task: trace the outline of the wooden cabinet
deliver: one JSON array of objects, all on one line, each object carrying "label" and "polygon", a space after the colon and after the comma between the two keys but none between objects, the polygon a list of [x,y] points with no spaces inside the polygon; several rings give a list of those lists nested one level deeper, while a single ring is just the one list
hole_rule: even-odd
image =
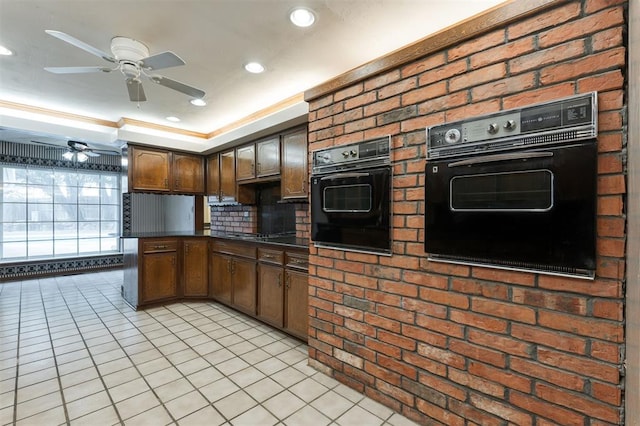
[{"label": "wooden cabinet", "polygon": [[128,176],[130,191],[153,192],[171,192],[187,194],[204,194],[204,160],[201,156],[192,154],[172,152],[158,149],[129,146],[129,163]]},{"label": "wooden cabinet", "polygon": [[276,136],[256,143],[256,177],[259,178],[280,175],[280,140],[279,136]]},{"label": "wooden cabinet", "polygon": [[256,279],[256,249],[254,245],[217,240],[212,241],[210,288],[212,297],[250,315],[255,315],[257,294]]},{"label": "wooden cabinet", "polygon": [[182,249],[182,294],[186,297],[204,297],[208,296],[208,239],[204,238],[192,238],[183,240]]},{"label": "wooden cabinet", "polygon": [[282,135],[282,164],[281,193],[282,199],[308,199],[308,160],[307,137],[307,129],[305,127]]},{"label": "wooden cabinet", "polygon": [[202,156],[182,153],[172,153],[172,191],[176,192],[194,194],[205,194],[204,160]]},{"label": "wooden cabinet", "polygon": [[308,254],[299,252],[286,252],[285,275],[285,319],[284,328],[287,332],[307,341],[308,334]]},{"label": "wooden cabinet", "polygon": [[262,248],[258,248],[258,305],[257,314],[259,318],[266,322],[279,328],[284,327],[284,285],[283,252],[280,250],[275,250]]},{"label": "wooden cabinet", "polygon": [[241,146],[236,149],[236,180],[239,181],[244,180],[251,179],[255,178],[255,147],[254,143],[249,145]]},{"label": "wooden cabinet", "polygon": [[145,239],[140,241],[140,273],[139,304],[143,304],[161,301],[177,297],[178,281],[178,245],[176,239],[156,240],[149,240]]},{"label": "wooden cabinet", "polygon": [[212,155],[207,158],[206,167],[206,191],[207,195],[214,197],[215,202],[220,202],[220,155],[217,153]]},{"label": "wooden cabinet", "polygon": [[159,150],[135,147],[129,147],[129,162],[128,177],[130,190],[137,191],[156,191],[169,192],[170,188],[169,184],[171,159],[168,151]]},{"label": "wooden cabinet", "polygon": [[230,150],[220,154],[220,165],[219,169],[220,189],[220,202],[236,202],[236,180],[235,173],[236,175],[235,150]]}]

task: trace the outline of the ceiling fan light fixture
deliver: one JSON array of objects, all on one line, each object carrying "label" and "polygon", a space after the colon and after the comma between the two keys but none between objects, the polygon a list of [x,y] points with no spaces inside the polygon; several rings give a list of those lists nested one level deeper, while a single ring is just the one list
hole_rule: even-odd
[{"label": "ceiling fan light fixture", "polygon": [[76,153],[76,157],[77,161],[82,163],[87,161],[89,157],[85,154],[81,152],[77,152],[79,153]]},{"label": "ceiling fan light fixture", "polygon": [[190,102],[192,105],[197,106],[205,106],[208,104],[204,100],[200,98],[195,98],[197,99],[191,99]]},{"label": "ceiling fan light fixture", "polygon": [[245,70],[251,73],[258,74],[264,72],[265,69],[264,66],[257,62],[250,62],[244,65]]},{"label": "ceiling fan light fixture", "polygon": [[66,151],[66,152],[62,154],[63,158],[69,161],[73,160],[74,156],[74,153],[70,151]]},{"label": "ceiling fan light fixture", "polygon": [[174,116],[168,116],[167,115],[166,120],[173,122],[179,122],[181,121],[178,117]]},{"label": "ceiling fan light fixture", "polygon": [[311,9],[303,7],[297,7],[290,12],[289,17],[292,23],[298,27],[305,28],[313,25],[316,19],[315,13]]},{"label": "ceiling fan light fixture", "polygon": [[13,51],[6,47],[2,45],[0,45],[0,56],[11,56],[14,54]]}]

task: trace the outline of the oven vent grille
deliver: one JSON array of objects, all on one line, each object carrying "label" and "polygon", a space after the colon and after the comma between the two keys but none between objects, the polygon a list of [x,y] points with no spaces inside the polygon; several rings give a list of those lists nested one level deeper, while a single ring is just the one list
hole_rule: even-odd
[{"label": "oven vent grille", "polygon": [[467,144],[446,149],[441,149],[429,150],[428,155],[428,159],[442,158],[474,154],[481,154],[518,149],[522,149],[523,146],[545,146],[596,138],[596,132],[593,127],[588,129],[575,129],[557,132],[539,133],[527,136],[521,136],[495,141],[485,141],[472,144]]},{"label": "oven vent grille", "polygon": [[481,258],[458,256],[452,256],[430,255],[429,260],[440,262],[469,265],[472,266],[488,266],[500,269],[515,270],[519,271],[543,273],[553,275],[567,276],[577,278],[594,279],[594,271],[575,268],[523,262],[494,259]]}]

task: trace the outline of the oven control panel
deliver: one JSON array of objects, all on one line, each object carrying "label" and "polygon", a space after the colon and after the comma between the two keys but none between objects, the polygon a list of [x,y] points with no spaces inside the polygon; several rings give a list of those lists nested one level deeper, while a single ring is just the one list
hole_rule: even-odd
[{"label": "oven control panel", "polygon": [[312,169],[313,173],[321,173],[327,171],[341,170],[347,168],[359,168],[370,167],[389,163],[390,141],[390,136],[374,139],[361,142],[318,150],[313,152],[312,165]]},{"label": "oven control panel", "polygon": [[[563,99],[495,113],[458,121],[434,126],[427,128],[427,159],[448,157],[498,151],[524,145],[557,143],[568,139],[575,140],[593,138],[597,135],[597,100],[596,91]],[[535,134],[539,137],[526,139]]]}]

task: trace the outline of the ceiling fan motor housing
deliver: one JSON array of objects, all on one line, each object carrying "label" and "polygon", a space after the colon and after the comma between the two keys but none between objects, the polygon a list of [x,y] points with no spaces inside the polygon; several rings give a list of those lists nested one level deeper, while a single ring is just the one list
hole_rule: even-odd
[{"label": "ceiling fan motor housing", "polygon": [[149,48],[144,44],[134,39],[118,36],[111,39],[111,50],[115,58],[121,65],[121,69],[124,75],[133,78],[138,77],[140,73],[139,68],[140,61],[149,56]]}]

